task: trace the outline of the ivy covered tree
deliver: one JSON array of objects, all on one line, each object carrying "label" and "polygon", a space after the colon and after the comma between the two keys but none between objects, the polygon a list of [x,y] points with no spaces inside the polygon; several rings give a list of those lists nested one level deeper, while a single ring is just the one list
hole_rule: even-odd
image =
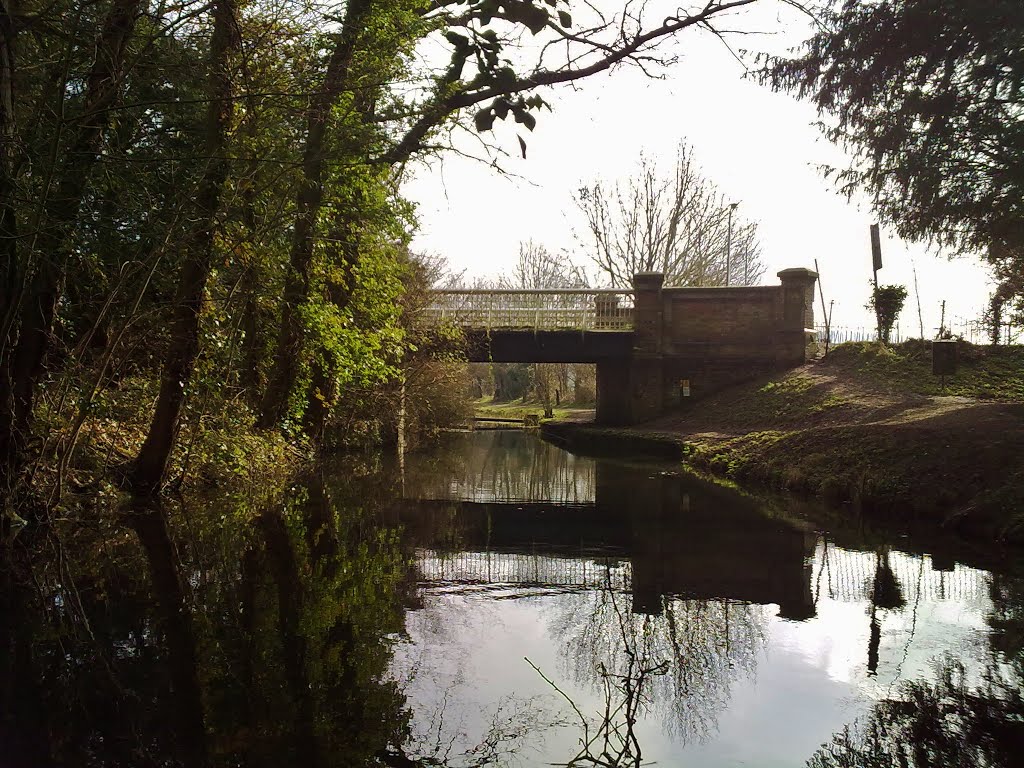
[{"label": "ivy covered tree", "polygon": [[0,496],[9,501],[45,476],[59,499],[69,464],[92,444],[99,422],[114,409],[127,437],[108,443],[99,462],[124,468],[116,475],[137,494],[156,494],[187,465],[187,457],[209,429],[228,434],[305,434],[316,442],[355,394],[393,385],[410,342],[400,296],[411,275],[406,249],[416,223],[412,208],[398,193],[405,168],[419,158],[453,149],[460,130],[487,135],[499,120],[517,124],[521,149],[546,106],[550,88],[633,63],[653,73],[673,62],[660,44],[683,31],[712,28],[718,19],[761,0],[722,0],[661,13],[629,2],[610,10],[568,0],[350,0],[326,5],[141,0],[29,0],[0,8],[0,381]]},{"label": "ivy covered tree", "polygon": [[845,0],[821,14],[819,31],[793,56],[766,60],[761,77],[773,86],[814,102],[822,117],[821,127],[827,137],[844,145],[854,156],[850,167],[828,171],[846,195],[860,189],[869,193],[878,214],[904,238],[930,241],[958,252],[983,253],[1003,282],[1018,298],[1024,293],[1024,117],[1024,6],[1017,0],[988,0],[983,3],[965,3],[954,0]]},{"label": "ivy covered tree", "polygon": [[866,308],[872,310],[876,316],[878,325],[879,340],[885,343],[889,343],[895,325],[899,315],[903,308],[907,295],[907,287],[900,285],[874,286]]}]

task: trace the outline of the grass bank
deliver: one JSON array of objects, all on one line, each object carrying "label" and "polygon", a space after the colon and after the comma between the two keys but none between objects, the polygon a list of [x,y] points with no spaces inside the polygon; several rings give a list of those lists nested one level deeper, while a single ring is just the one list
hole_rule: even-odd
[{"label": "grass bank", "polygon": [[742,484],[759,485],[821,497],[833,503],[852,504],[867,513],[899,519],[934,522],[968,536],[1024,543],[1024,348],[960,346],[960,371],[944,385],[931,373],[929,345],[918,340],[887,348],[865,343],[840,345],[823,359],[791,371],[730,389],[681,411],[631,429],[614,429],[558,424],[546,426],[547,435],[573,446],[604,452],[630,452],[679,457],[694,466]]},{"label": "grass bank", "polygon": [[[526,401],[496,402],[487,397],[473,402],[474,415],[478,417],[495,418],[522,419],[529,415],[535,416],[539,419],[544,419],[545,405],[539,401]],[[586,420],[592,420],[594,411],[593,405],[580,405],[570,403],[552,407],[552,418],[559,420],[577,421]]]}]

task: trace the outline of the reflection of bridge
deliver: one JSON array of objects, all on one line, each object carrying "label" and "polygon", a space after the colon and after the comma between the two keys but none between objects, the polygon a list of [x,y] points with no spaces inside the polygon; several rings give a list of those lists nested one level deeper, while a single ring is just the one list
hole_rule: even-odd
[{"label": "reflection of bridge", "polygon": [[420,548],[415,555],[417,573],[424,582],[467,586],[480,585],[508,585],[523,588],[536,588],[566,590],[610,589],[625,592],[632,591],[632,565],[628,558],[580,553],[576,555],[478,551],[466,551],[445,553]]},{"label": "reflection of bridge", "polygon": [[[763,516],[751,502],[709,486],[684,489],[679,476],[650,476],[650,469],[597,462],[595,472],[596,499],[593,503],[408,501],[400,513],[408,541],[419,551],[418,558],[424,578],[482,583],[512,583],[566,588],[588,586],[609,563],[622,563],[621,585],[632,593],[635,612],[659,613],[662,594],[779,604],[783,616],[802,619],[813,614],[808,561],[815,539],[803,529]],[[457,558],[466,558],[464,567],[452,569]]]},{"label": "reflection of bridge", "polygon": [[[820,600],[863,601],[869,594],[880,560],[875,552],[855,552],[856,542],[836,546],[800,525],[764,515],[758,502],[718,487],[645,467],[571,457],[591,494],[562,502],[506,500],[491,495],[496,488],[492,474],[468,459],[466,481],[448,489],[465,499],[407,500],[399,511],[421,580],[445,587],[501,585],[564,591],[605,588],[632,593],[635,612],[660,612],[664,595],[779,605],[782,616],[800,620],[814,615]],[[906,601],[952,599],[971,602],[984,599],[988,584],[979,572],[928,558],[892,552],[887,561]],[[502,476],[519,478],[505,490],[525,492],[537,485],[523,466],[503,466]],[[541,461],[540,467],[567,481],[568,468]],[[433,493],[444,490],[430,482],[413,487]],[[504,456],[516,455],[514,440],[505,447]],[[574,484],[562,482],[559,487],[579,492]],[[534,490],[549,494],[552,489],[542,485]],[[484,485],[478,488],[470,482],[470,476]]]},{"label": "reflection of bridge", "polygon": [[431,302],[420,318],[429,326],[451,325],[461,328],[466,335],[468,360],[476,362],[546,362],[595,363],[597,368],[597,421],[604,424],[629,424],[648,419],[682,403],[682,397],[699,397],[770,370],[802,365],[814,343],[813,304],[816,273],[803,268],[780,271],[780,285],[751,287],[665,288],[662,274],[646,273],[635,275],[632,291],[604,290],[441,290],[432,292]]},{"label": "reflection of bridge", "polygon": [[[423,581],[435,584],[470,586],[481,585],[506,585],[524,588],[556,589],[562,591],[601,589],[629,592],[633,590],[633,564],[623,552],[621,557],[591,551],[534,552],[478,551],[442,552],[419,548],[415,555],[416,570]],[[983,572],[961,566],[951,571],[936,570],[929,557],[890,553],[890,567],[908,604],[913,605],[918,600],[930,602],[947,600],[970,604],[985,600],[990,587]],[[876,567],[875,553],[853,551],[835,547],[822,538],[818,542],[811,564],[811,595],[815,606],[823,599],[856,602],[868,598]]]},{"label": "reflection of bridge", "polygon": [[[864,545],[860,536],[836,531],[837,542],[827,541],[803,525],[766,515],[759,501],[698,480],[665,472],[656,466],[626,464],[575,456],[519,432],[466,436],[444,454],[450,462],[441,472],[429,455],[410,455],[406,466],[408,498],[396,510],[421,579],[441,589],[486,588],[495,585],[526,589],[573,591],[604,588],[631,593],[636,612],[659,612],[664,595],[779,605],[782,616],[798,619],[814,615],[821,600],[857,601],[868,597],[882,557],[874,551],[856,551]],[[893,552],[886,560],[907,604],[922,600],[984,601],[988,586],[980,572],[956,565],[954,560]]]}]

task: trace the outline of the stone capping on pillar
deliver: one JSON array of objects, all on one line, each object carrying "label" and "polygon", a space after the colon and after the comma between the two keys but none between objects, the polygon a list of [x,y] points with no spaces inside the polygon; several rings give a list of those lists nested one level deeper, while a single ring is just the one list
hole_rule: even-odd
[{"label": "stone capping on pillar", "polygon": [[788,268],[780,271],[777,274],[781,282],[785,283],[788,280],[800,279],[809,280],[816,280],[819,274],[813,270],[806,268]]},{"label": "stone capping on pillar", "polygon": [[[781,283],[786,303],[802,304],[801,320],[803,329],[813,330],[813,317],[814,287],[819,274],[811,269],[803,268],[790,268],[782,270],[777,273]],[[791,322],[786,324],[791,328],[795,325]]]},{"label": "stone capping on pillar", "polygon": [[665,274],[658,272],[640,272],[633,275],[633,281],[634,289],[639,290],[656,290],[663,287],[665,279]]}]

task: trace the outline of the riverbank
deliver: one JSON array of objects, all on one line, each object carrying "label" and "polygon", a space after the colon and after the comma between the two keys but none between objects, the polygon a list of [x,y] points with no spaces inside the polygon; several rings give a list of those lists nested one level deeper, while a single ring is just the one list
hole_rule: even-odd
[{"label": "riverbank", "polygon": [[678,458],[693,466],[732,481],[820,497],[831,503],[853,505],[864,513],[906,522],[931,522],[969,537],[1024,544],[1024,349],[960,345],[960,371],[943,385],[930,371],[929,349],[924,342],[909,342],[889,349],[872,344],[843,344],[821,360],[775,376],[739,386],[691,405],[687,409],[632,428],[610,428],[555,422],[544,425],[545,436],[572,449],[601,453],[633,453]]},{"label": "riverbank", "polygon": [[[495,401],[489,398],[483,398],[474,401],[472,405],[474,416],[484,418],[524,419],[529,416],[536,417],[538,421],[544,418],[546,408],[544,403],[536,400],[526,401]],[[593,421],[595,411],[592,403],[579,404],[568,402],[564,404],[552,407],[552,417],[557,420],[574,422]]]}]

